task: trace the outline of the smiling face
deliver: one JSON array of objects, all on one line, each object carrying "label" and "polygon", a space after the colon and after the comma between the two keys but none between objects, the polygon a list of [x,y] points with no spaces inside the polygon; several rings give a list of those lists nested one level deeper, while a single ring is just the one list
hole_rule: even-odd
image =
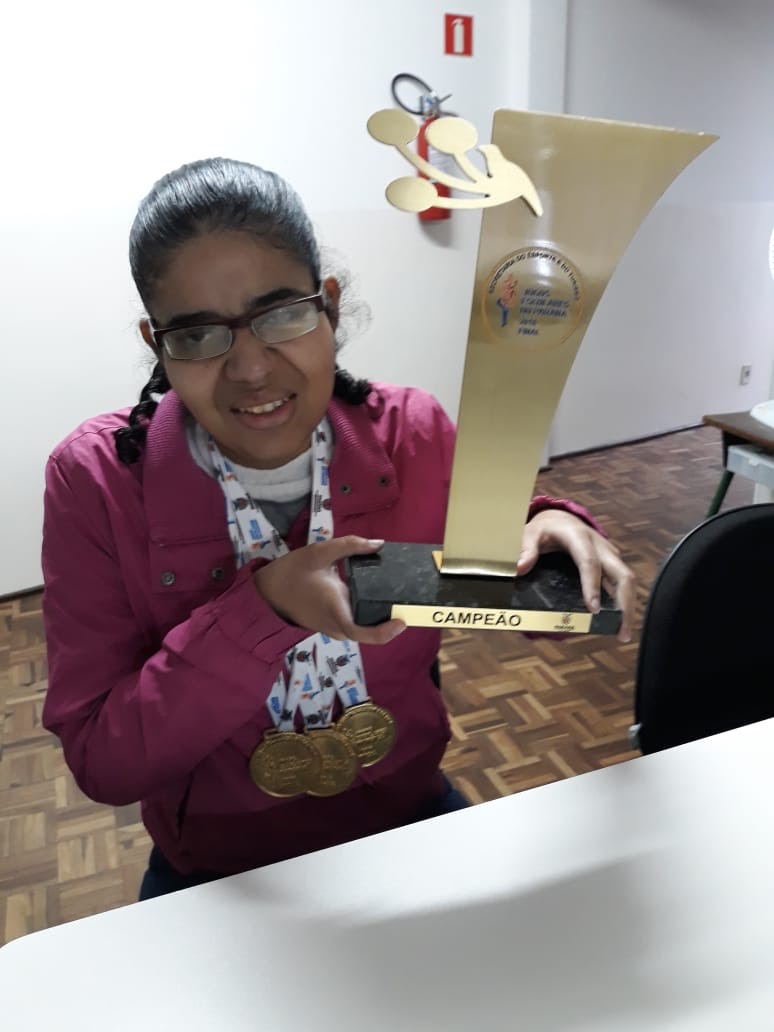
[{"label": "smiling face", "polygon": [[[170,384],[195,420],[212,435],[225,456],[242,465],[258,468],[277,468],[309,448],[312,431],[324,415],[332,394],[335,370],[334,326],[323,312],[315,329],[297,339],[270,346],[258,339],[247,326],[233,331],[232,347],[224,355],[199,361],[175,360],[159,353]],[[154,325],[161,328],[193,317],[205,324],[236,317],[316,293],[317,286],[308,267],[290,255],[240,232],[216,232],[194,237],[175,251],[153,291],[150,307]],[[337,310],[339,291],[335,278],[322,284],[333,313]],[[145,341],[153,346],[147,319],[141,326]]]}]

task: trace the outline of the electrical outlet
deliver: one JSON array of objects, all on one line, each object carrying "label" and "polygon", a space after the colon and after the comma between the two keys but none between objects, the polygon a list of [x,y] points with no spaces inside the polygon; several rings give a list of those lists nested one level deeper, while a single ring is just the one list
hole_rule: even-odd
[{"label": "electrical outlet", "polygon": [[748,384],[750,380],[751,376],[752,368],[750,365],[742,365],[740,369],[739,385],[744,386]]}]

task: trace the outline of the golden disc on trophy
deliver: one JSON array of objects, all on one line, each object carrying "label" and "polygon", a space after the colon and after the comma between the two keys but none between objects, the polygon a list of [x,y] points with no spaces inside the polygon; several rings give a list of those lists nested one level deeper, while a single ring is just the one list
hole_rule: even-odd
[{"label": "golden disc on trophy", "polygon": [[368,700],[350,707],[343,713],[335,725],[349,740],[362,766],[368,767],[382,760],[392,749],[397,735],[397,728],[395,720],[388,710]]},{"label": "golden disc on trophy", "polygon": [[322,763],[322,757],[305,735],[295,732],[282,732],[270,731],[254,751],[249,762],[250,775],[257,787],[267,794],[276,797],[290,797],[306,793],[319,774]]},{"label": "golden disc on trophy", "polygon": [[348,738],[333,726],[309,731],[306,736],[321,758],[321,764],[310,788],[307,789],[307,794],[318,797],[324,797],[338,794],[348,789],[356,777],[359,767],[358,758]]}]

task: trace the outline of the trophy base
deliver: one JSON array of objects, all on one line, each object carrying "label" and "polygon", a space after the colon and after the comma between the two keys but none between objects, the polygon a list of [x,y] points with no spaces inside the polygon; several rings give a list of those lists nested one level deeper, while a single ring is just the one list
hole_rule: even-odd
[{"label": "trophy base", "polygon": [[613,599],[603,592],[600,613],[590,614],[583,600],[579,575],[571,558],[566,553],[553,553],[543,556],[528,574],[512,579],[492,577],[441,574],[432,556],[441,547],[421,544],[386,542],[378,554],[350,558],[346,563],[354,622],[362,626],[371,626],[397,617],[410,626],[541,632],[615,634],[620,628],[622,616]]}]

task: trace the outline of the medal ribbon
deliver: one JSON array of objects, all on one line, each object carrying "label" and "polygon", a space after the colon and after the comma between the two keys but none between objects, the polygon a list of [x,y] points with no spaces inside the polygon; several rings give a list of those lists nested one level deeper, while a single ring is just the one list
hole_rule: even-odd
[{"label": "medal ribbon", "polygon": [[[307,729],[330,726],[334,700],[337,693],[344,709],[368,699],[359,646],[350,640],[337,641],[323,634],[314,634],[305,639],[287,653],[284,668],[278,675],[267,698],[266,705],[275,727],[280,731],[293,731],[296,710],[300,708]],[[248,495],[239,482],[232,465],[221,453],[211,435],[208,439],[209,453],[225,497],[228,529],[238,567],[255,558],[275,559],[288,553],[287,545],[260,508]],[[309,544],[330,540],[333,536],[329,472],[332,451],[330,426],[325,418],[312,434],[312,459],[313,465]]]}]

